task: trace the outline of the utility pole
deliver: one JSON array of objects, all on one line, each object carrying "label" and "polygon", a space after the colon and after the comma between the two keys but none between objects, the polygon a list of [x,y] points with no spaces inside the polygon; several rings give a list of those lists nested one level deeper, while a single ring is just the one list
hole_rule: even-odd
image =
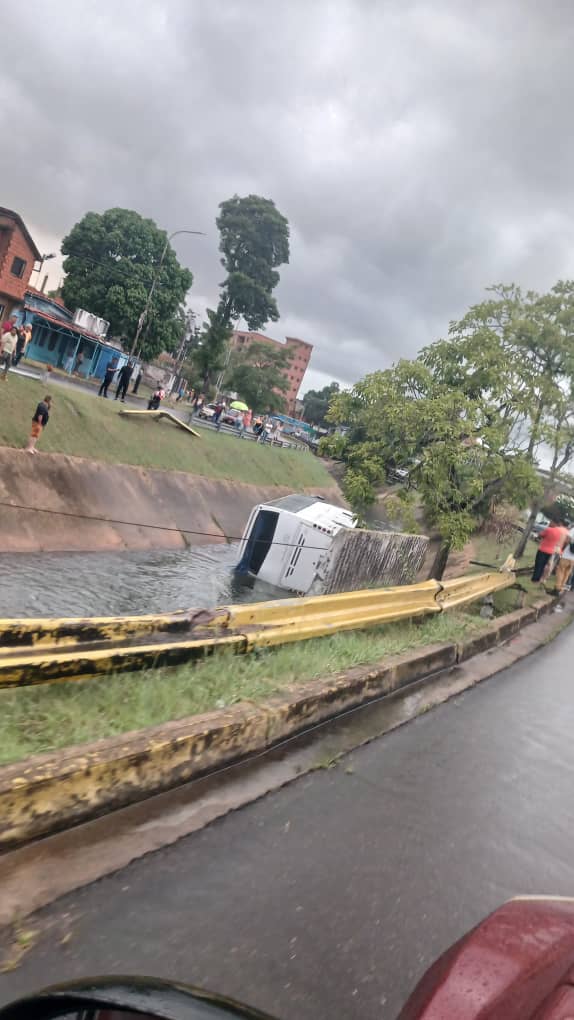
[{"label": "utility pole", "polygon": [[136,332],[130,352],[130,358],[134,356],[142,331],[144,325],[148,315],[152,300],[169,245],[172,239],[176,236],[183,234],[198,235],[205,236],[204,232],[188,230],[177,230],[167,237],[159,262],[154,273],[143,310],[139,317]]}]

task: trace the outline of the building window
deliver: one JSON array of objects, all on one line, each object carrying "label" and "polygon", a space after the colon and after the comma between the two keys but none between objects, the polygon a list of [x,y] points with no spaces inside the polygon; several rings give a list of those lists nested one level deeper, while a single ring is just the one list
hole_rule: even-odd
[{"label": "building window", "polygon": [[11,270],[11,274],[21,279],[24,273],[26,266],[26,261],[19,257],[14,257],[12,263]]}]

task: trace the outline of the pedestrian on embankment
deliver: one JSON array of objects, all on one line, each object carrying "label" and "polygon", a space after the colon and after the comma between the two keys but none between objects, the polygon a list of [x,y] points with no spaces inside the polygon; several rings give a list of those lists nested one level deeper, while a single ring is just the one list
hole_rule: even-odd
[{"label": "pedestrian on embankment", "polygon": [[545,571],[555,553],[561,554],[564,545],[568,536],[568,530],[556,520],[551,520],[549,526],[541,532],[539,546],[536,554],[533,572],[531,579],[534,582],[541,582]]},{"label": "pedestrian on embankment", "polygon": [[138,391],[143,375],[143,368],[140,366],[137,372],[132,390],[132,392],[134,395],[138,393]]},{"label": "pedestrian on embankment", "polygon": [[106,368],[104,377],[98,391],[98,396],[108,397],[108,389],[112,382],[116,369],[115,363],[109,362]]},{"label": "pedestrian on embankment", "polygon": [[559,594],[570,588],[570,577],[574,568],[574,528],[568,532],[561,551],[560,559],[556,568],[556,588]]},{"label": "pedestrian on embankment", "polygon": [[32,420],[32,427],[26,451],[33,454],[37,454],[36,446],[37,442],[48,423],[49,419],[52,402],[52,396],[46,395],[38,404]]},{"label": "pedestrian on embankment", "polygon": [[116,390],[115,399],[121,398],[121,402],[125,402],[125,398],[132,373],[133,367],[131,363],[127,362],[122,367],[119,372],[117,389]]},{"label": "pedestrian on embankment", "polygon": [[0,362],[2,365],[2,381],[6,381],[9,369],[12,363],[12,359],[15,352],[18,338],[16,327],[13,325],[10,331],[4,332],[0,341]]},{"label": "pedestrian on embankment", "polygon": [[15,368],[23,356],[26,346],[26,331],[23,325],[17,332],[17,338],[16,347],[12,358],[12,362]]},{"label": "pedestrian on embankment", "polygon": [[242,422],[242,427],[240,433],[240,438],[244,438],[245,434],[249,431],[252,421],[252,411],[249,409],[243,413]]}]

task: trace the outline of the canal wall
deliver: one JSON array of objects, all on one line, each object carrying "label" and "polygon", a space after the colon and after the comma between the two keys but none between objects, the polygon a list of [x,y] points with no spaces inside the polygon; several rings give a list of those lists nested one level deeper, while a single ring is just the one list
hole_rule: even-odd
[{"label": "canal wall", "polygon": [[[254,505],[285,495],[292,491],[289,487],[253,485],[179,472],[110,464],[57,454],[44,453],[33,456],[20,450],[0,446],[0,552],[26,552],[144,550],[158,548],[183,548],[226,541],[226,536],[239,539]],[[308,489],[339,505],[344,503],[340,490],[334,482],[332,487]]]}]

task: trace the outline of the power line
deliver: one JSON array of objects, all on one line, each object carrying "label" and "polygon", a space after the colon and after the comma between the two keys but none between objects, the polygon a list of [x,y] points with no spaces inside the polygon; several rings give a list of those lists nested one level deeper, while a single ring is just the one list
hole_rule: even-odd
[{"label": "power line", "polygon": [[[140,522],[135,522],[73,512],[35,506],[24,505],[6,501],[0,501],[0,507],[56,515],[68,518],[119,525],[159,530],[172,533],[186,534],[217,539],[223,539],[228,542],[240,542],[244,536],[234,536],[218,533]],[[289,548],[302,548],[298,543],[274,541],[261,538],[254,541]],[[312,546],[305,544],[304,549],[325,552],[324,547]]]}]

